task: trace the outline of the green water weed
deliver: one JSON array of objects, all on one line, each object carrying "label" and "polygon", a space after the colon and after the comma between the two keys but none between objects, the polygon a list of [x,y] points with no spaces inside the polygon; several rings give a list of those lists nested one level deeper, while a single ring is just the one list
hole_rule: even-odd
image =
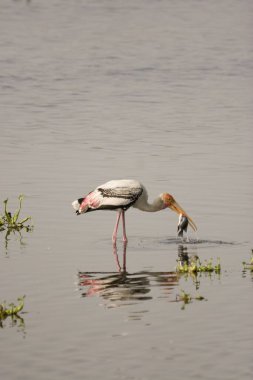
[{"label": "green water weed", "polygon": [[199,295],[193,296],[189,293],[185,292],[184,290],[180,289],[180,294],[177,294],[176,298],[176,302],[183,302],[181,309],[184,310],[186,305],[190,303],[194,300],[203,301],[201,300],[206,300],[203,296]]},{"label": "green water weed", "polygon": [[179,273],[192,273],[196,274],[197,273],[202,272],[213,273],[211,272],[220,273],[221,271],[220,258],[217,258],[217,262],[216,265],[213,265],[213,259],[205,260],[202,264],[200,261],[199,256],[195,255],[191,257],[190,256],[189,261],[187,261],[183,262],[179,260],[178,259],[178,263],[176,267],[176,271]]},{"label": "green water weed", "polygon": [[4,231],[5,230],[9,231],[14,230],[19,231],[23,229],[27,231],[31,231],[33,227],[32,225],[29,225],[25,223],[32,219],[31,218],[30,216],[24,218],[20,220],[19,216],[21,211],[23,199],[24,199],[24,195],[20,194],[18,198],[19,200],[19,206],[17,210],[16,210],[13,215],[10,211],[9,212],[7,207],[8,203],[8,199],[7,199],[3,201],[4,207],[4,214],[0,216],[0,231]]},{"label": "green water weed", "polygon": [[0,320],[3,320],[9,316],[18,316],[18,313],[22,311],[24,306],[24,300],[25,296],[18,298],[18,305],[13,304],[15,303],[10,303],[7,308],[6,303],[6,301],[0,304]]}]

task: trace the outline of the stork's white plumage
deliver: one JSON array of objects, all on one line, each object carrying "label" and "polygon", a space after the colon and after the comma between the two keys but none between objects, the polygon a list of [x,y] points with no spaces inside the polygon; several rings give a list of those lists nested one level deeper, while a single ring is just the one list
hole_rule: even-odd
[{"label": "stork's white plumage", "polygon": [[192,220],[175,200],[173,196],[167,193],[160,194],[152,203],[148,203],[148,195],[146,189],[139,181],[122,179],[123,180],[112,180],[102,185],[98,186],[95,190],[90,192],[87,196],[79,198],[72,203],[72,205],[76,211],[77,215],[88,212],[98,210],[117,210],[118,212],[117,218],[112,237],[113,242],[115,243],[117,238],[117,234],[120,218],[122,215],[123,233],[123,241],[127,241],[125,225],[125,211],[132,206],[142,211],[153,212],[159,211],[166,208],[169,208],[179,214],[181,214],[187,217],[190,225],[194,231],[198,228]]}]

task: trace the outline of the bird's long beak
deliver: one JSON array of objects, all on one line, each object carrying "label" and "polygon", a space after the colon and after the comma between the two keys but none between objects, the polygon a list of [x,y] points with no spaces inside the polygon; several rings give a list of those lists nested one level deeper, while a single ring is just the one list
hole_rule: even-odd
[{"label": "bird's long beak", "polygon": [[190,225],[193,230],[195,231],[197,230],[197,226],[196,225],[189,215],[185,212],[181,206],[173,199],[173,200],[168,206],[170,209],[180,215],[181,214],[187,217]]}]

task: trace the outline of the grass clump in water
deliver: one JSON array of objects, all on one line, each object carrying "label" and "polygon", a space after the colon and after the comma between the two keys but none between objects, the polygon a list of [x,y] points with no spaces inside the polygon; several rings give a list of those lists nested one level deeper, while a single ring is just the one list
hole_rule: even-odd
[{"label": "grass clump in water", "polygon": [[24,304],[24,300],[25,296],[18,298],[19,303],[20,304],[16,305],[13,303],[9,304],[9,305],[7,308],[5,300],[4,302],[0,304],[0,321],[3,320],[9,316],[18,316],[18,313],[23,310]]},{"label": "grass clump in water", "polygon": [[192,300],[200,300],[198,301],[206,300],[203,296],[199,295],[197,295],[194,297],[189,293],[187,293],[183,290],[181,288],[180,292],[181,293],[176,296],[176,302],[183,302],[183,304],[181,308],[183,310],[185,309],[185,305],[186,305],[192,302]]},{"label": "grass clump in water", "polygon": [[0,231],[6,230],[9,231],[14,230],[19,231],[23,229],[27,231],[31,231],[33,227],[34,226],[28,225],[25,223],[30,220],[31,220],[31,217],[29,216],[20,220],[19,219],[20,213],[22,206],[22,204],[24,197],[23,195],[19,195],[18,200],[19,198],[19,206],[17,210],[15,211],[13,215],[7,210],[8,199],[7,199],[3,201],[4,207],[4,214],[0,216]]},{"label": "grass clump in water", "polygon": [[205,260],[202,264],[200,261],[199,256],[195,255],[185,260],[177,260],[178,262],[176,269],[177,273],[194,273],[203,272],[212,273],[210,272],[220,273],[221,271],[220,259],[218,257],[217,261],[217,265],[213,265],[213,259]]}]

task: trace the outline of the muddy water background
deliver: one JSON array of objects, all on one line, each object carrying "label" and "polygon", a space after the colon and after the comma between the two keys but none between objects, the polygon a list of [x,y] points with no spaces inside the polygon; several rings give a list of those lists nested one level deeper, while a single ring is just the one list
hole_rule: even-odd
[{"label": "muddy water background", "polygon": [[[19,1],[2,0],[0,6],[0,71],[1,105],[0,151],[1,201],[8,197],[12,210],[16,205],[15,200],[20,193],[26,194],[22,215],[32,215],[35,228],[32,234],[12,235],[7,242],[1,232],[0,277],[0,300],[15,301],[18,296],[26,294],[24,323],[13,325],[6,319],[1,330],[0,376],[4,379],[80,379],[88,378],[119,379],[180,379],[250,379],[252,374],[252,277],[249,272],[243,275],[241,262],[249,259],[252,247],[253,201],[252,153],[253,91],[252,71],[253,61],[252,35],[253,5],[251,1],[74,1],[47,0]],[[115,217],[114,213],[92,213],[78,218],[72,213],[71,201],[91,190],[97,185],[114,178],[137,178],[147,186],[151,199],[163,191],[171,192],[198,224],[199,244],[184,244],[184,250],[199,255],[201,259],[221,257],[222,276],[201,276],[198,291],[192,279],[179,278],[173,273],[180,246],[175,238],[177,217],[168,211],[149,215],[131,209],[127,214],[127,227],[129,239],[126,256],[127,275],[117,275],[117,264],[110,240]],[[194,301],[181,311],[181,304],[174,301],[181,288],[193,294],[200,293],[207,301]],[[118,241],[118,259],[122,266],[123,246]],[[85,273],[79,280],[78,271]]]}]

